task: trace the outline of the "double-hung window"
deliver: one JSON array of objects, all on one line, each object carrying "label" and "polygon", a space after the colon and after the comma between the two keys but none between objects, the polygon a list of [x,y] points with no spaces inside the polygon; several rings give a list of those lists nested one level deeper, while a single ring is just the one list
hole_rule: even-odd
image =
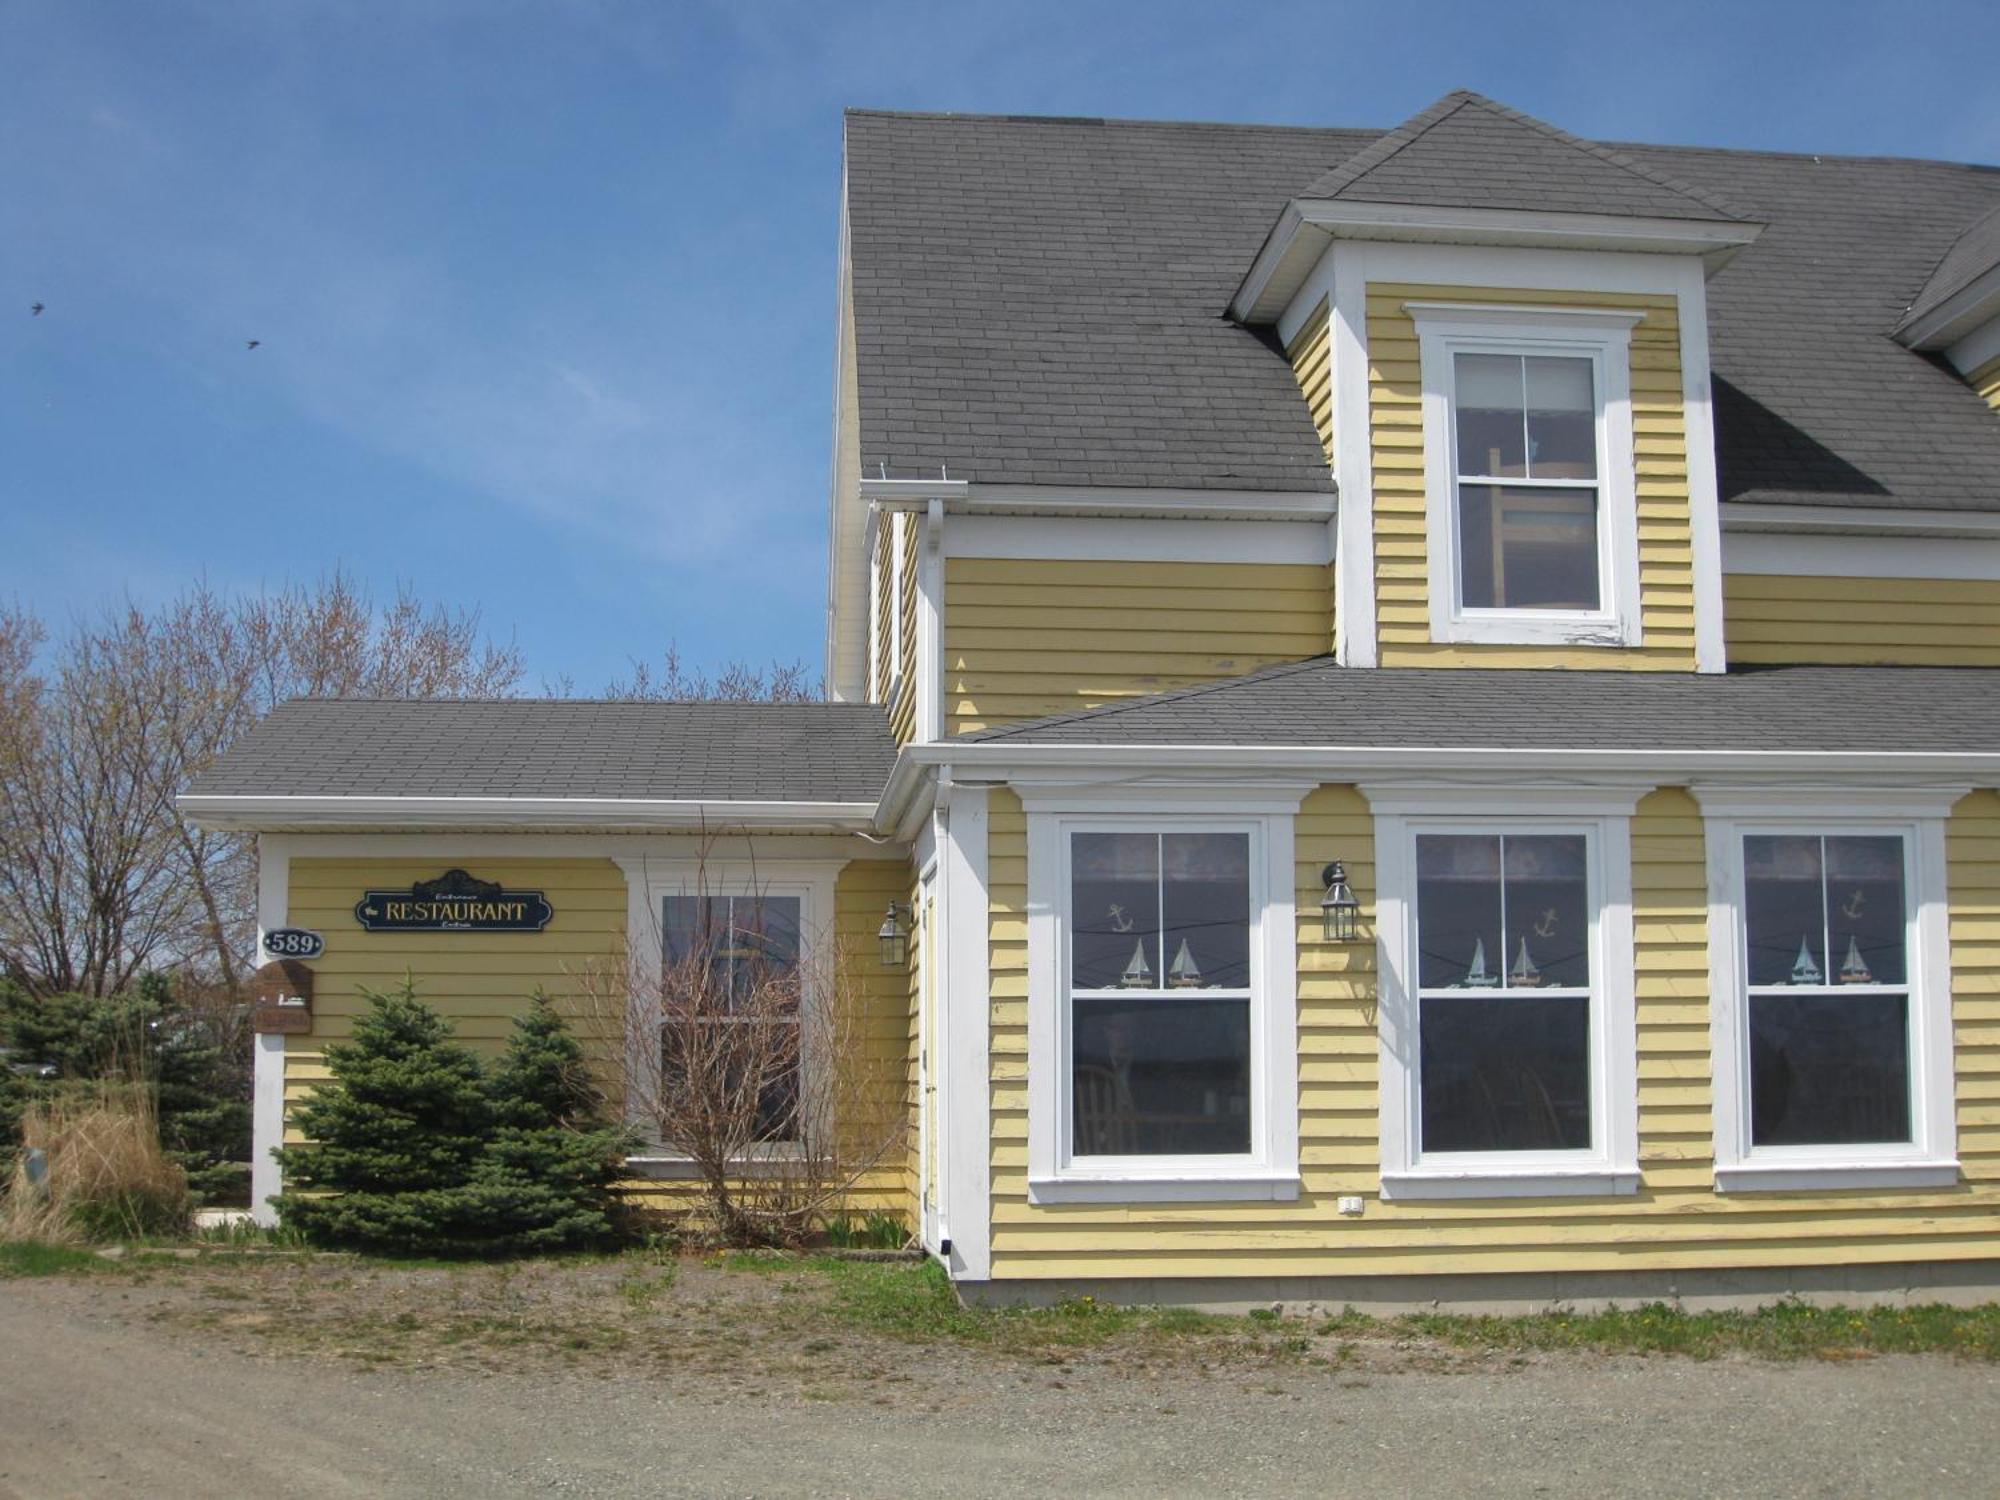
[{"label": "double-hung window", "polygon": [[1638,316],[1608,309],[1510,308],[1414,303],[1408,306],[1419,327],[1424,399],[1428,550],[1434,640],[1537,644],[1634,645],[1639,643],[1635,479],[1630,413],[1629,337]]},{"label": "double-hung window", "polygon": [[1296,1196],[1297,1189],[1291,809],[1282,816],[1063,816],[1030,794],[1030,1191],[1037,1201]]},{"label": "double-hung window", "polygon": [[797,1140],[800,1122],[802,897],[761,892],[741,895],[669,895],[662,898],[663,972],[681,1003],[661,1027],[661,1077],[669,1087],[690,1072],[758,1073],[757,1079],[704,1078],[722,1097],[739,1086],[757,1090],[755,1134],[761,1142]]},{"label": "double-hung window", "polygon": [[[1725,817],[1709,824],[1718,1186],[1726,1190],[1868,1183],[1880,1185],[1947,1185],[1956,1180],[1951,1094],[1949,1001],[1943,894],[1942,823],[1931,819],[1757,818],[1754,793],[1739,799],[1744,817]],[[1727,794],[1708,793],[1705,805],[1737,811]]]},{"label": "double-hung window", "polygon": [[1384,1192],[1391,1197],[1612,1193],[1636,1189],[1635,1043],[1626,796],[1606,816],[1406,816],[1388,794],[1376,800],[1381,879]]}]

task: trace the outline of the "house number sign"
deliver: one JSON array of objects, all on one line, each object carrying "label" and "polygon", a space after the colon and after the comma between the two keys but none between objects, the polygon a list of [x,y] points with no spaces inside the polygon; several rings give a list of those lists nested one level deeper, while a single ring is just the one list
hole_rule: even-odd
[{"label": "house number sign", "polygon": [[408,889],[367,890],[354,909],[357,920],[367,931],[385,932],[446,931],[504,932],[539,932],[552,920],[553,910],[542,891],[504,889],[499,883],[482,880],[462,869],[453,868],[434,880],[416,882]]}]

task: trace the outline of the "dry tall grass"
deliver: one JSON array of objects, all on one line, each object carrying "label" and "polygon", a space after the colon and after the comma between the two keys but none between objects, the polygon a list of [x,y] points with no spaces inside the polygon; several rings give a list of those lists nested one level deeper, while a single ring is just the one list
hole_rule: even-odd
[{"label": "dry tall grass", "polygon": [[[32,1104],[22,1117],[22,1154],[0,1211],[0,1239],[60,1242],[117,1240],[181,1234],[189,1229],[192,1206],[185,1173],[160,1147],[153,1093],[143,1085],[105,1081],[75,1084]],[[28,1153],[41,1150],[47,1174],[40,1184],[29,1181]]]}]

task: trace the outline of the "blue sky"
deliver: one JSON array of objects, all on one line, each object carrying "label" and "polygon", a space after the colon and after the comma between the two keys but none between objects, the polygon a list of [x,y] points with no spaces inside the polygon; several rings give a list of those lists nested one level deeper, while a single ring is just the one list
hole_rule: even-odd
[{"label": "blue sky", "polygon": [[1582,134],[1604,138],[2000,162],[2000,5],[1236,4],[703,4],[398,0],[394,4],[0,0],[0,592],[52,617],[169,595],[194,576],[243,590],[343,565],[374,586],[480,608],[490,630],[523,646],[535,681],[564,672],[587,691],[674,639],[692,661],[820,659],[841,115],[844,105],[1389,127],[1452,87],[1473,87]]}]

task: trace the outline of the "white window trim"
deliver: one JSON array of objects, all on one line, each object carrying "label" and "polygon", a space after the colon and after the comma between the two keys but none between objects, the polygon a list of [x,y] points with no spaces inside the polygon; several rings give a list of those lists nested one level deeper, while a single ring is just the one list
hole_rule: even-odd
[{"label": "white window trim", "polygon": [[[1880,793],[1825,790],[1794,794],[1770,788],[1691,787],[1704,810],[1707,857],[1716,1192],[1797,1191],[1820,1189],[1950,1187],[1958,1181],[1947,890],[1946,820],[1963,787]],[[1911,908],[1907,933],[1912,1141],[1904,1144],[1753,1148],[1747,1060],[1748,992],[1745,952],[1743,839],[1749,834],[1898,834],[1904,839],[1906,896]]]},{"label": "white window trim", "polygon": [[[1630,394],[1630,332],[1643,315],[1635,310],[1413,302],[1403,304],[1417,325],[1420,346],[1431,632],[1437,642],[1628,648],[1642,645],[1636,503],[1636,473]],[[1454,435],[1455,355],[1460,352],[1568,355],[1591,359],[1597,400],[1600,609],[1593,611],[1463,608],[1457,523],[1457,468]]]},{"label": "white window trim", "polygon": [[[1379,987],[1381,1182],[1385,1200],[1586,1196],[1635,1193],[1641,1183],[1638,1162],[1636,999],[1629,822],[1641,791],[1632,787],[1517,788],[1410,787],[1378,785],[1362,787],[1375,813]],[[1581,1152],[1420,1153],[1418,1044],[1419,1040],[1415,841],[1420,832],[1582,833],[1587,841],[1592,907],[1592,1148]]]},{"label": "white window trim", "polygon": [[[822,962],[835,938],[835,884],[843,862],[789,862],[760,867],[747,861],[648,857],[641,855],[616,859],[627,880],[627,958],[642,989],[627,1000],[626,1123],[641,1132],[642,1145],[628,1157],[629,1164],[657,1169],[650,1175],[671,1176],[688,1158],[662,1150],[652,1132],[650,1114],[635,1097],[634,1081],[647,1075],[649,1049],[658,1047],[658,1012],[648,995],[656,993],[664,958],[663,898],[670,895],[738,895],[751,893],[799,897],[801,904],[801,1069],[825,1065],[816,1042],[822,1029],[807,1023],[824,999],[816,987],[827,966]],[[796,1152],[796,1143],[780,1142],[762,1147],[745,1161]]]},{"label": "white window trim", "polygon": [[[1287,1201],[1299,1196],[1296,922],[1294,821],[1306,787],[1060,789],[1019,786],[1028,825],[1029,1202],[1039,1204],[1080,1202]],[[1063,927],[1069,899],[1067,846],[1072,830],[1243,831],[1251,834],[1251,1009],[1252,1045],[1251,1151],[1240,1157],[1149,1157],[1079,1166],[1068,1159],[1068,994]]]}]

